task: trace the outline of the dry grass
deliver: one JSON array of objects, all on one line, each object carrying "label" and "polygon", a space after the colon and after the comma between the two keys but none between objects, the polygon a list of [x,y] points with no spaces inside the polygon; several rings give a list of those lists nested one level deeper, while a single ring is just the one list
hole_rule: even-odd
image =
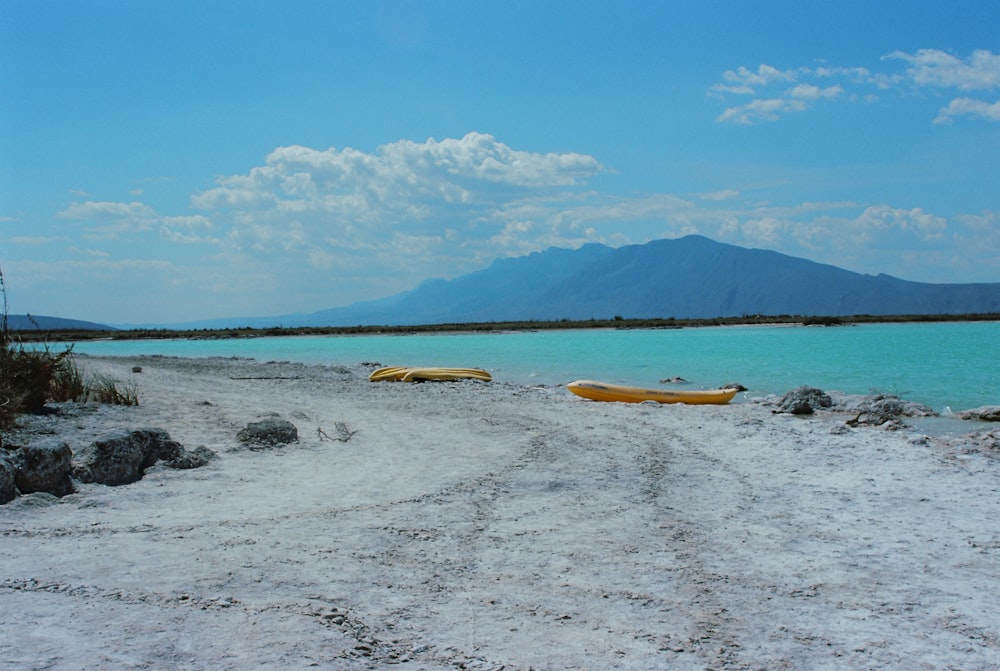
[{"label": "dry grass", "polygon": [[126,383],[119,389],[120,382],[112,377],[101,375],[95,375],[87,384],[84,391],[84,398],[89,401],[94,401],[107,404],[132,406],[139,404],[138,390],[134,383]]},{"label": "dry grass", "polygon": [[8,329],[6,290],[0,270],[0,297],[2,301],[2,313],[0,317],[0,431],[12,429],[19,414],[43,412],[47,402],[88,401],[126,405],[138,405],[138,394],[134,384],[126,384],[121,387],[119,381],[103,376],[96,376],[90,380],[84,380],[73,358],[71,347],[59,352],[52,352],[47,344],[27,349],[21,340],[13,336]]}]

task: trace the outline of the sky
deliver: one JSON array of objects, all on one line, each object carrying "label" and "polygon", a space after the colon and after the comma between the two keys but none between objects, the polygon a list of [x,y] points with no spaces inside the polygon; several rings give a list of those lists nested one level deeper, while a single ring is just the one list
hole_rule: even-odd
[{"label": "sky", "polygon": [[745,247],[769,249],[858,272],[932,283],[1000,282],[1000,4],[996,0],[947,2],[846,0],[457,1],[4,0],[0,5],[0,263],[8,311],[118,324],[169,324],[194,320],[310,312],[393,295],[433,278],[451,278],[486,267],[498,258],[598,241],[614,247],[694,234]]}]

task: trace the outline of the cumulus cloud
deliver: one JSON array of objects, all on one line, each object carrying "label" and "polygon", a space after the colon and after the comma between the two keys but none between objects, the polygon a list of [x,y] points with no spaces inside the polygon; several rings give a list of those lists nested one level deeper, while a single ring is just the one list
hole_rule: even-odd
[{"label": "cumulus cloud", "polygon": [[[262,163],[241,174],[224,175],[189,199],[194,213],[163,214],[148,203],[82,200],[56,213],[59,219],[74,224],[77,237],[102,241],[103,248],[152,250],[156,244],[171,244],[170,258],[184,259],[183,283],[195,282],[209,293],[233,281],[247,287],[248,277],[259,283],[281,310],[301,307],[378,297],[407,288],[428,277],[453,276],[479,268],[496,257],[526,253],[552,245],[573,246],[600,237],[599,228],[624,216],[662,217],[669,204],[640,202],[628,206],[580,188],[605,170],[595,157],[573,152],[534,152],[515,149],[483,133],[469,133],[463,137],[386,143],[370,153],[354,149],[318,149],[299,145],[276,147]],[[298,289],[291,291],[292,275],[298,276]],[[260,311],[261,306],[236,307],[232,309]],[[304,292],[300,286],[311,283],[315,288]]]},{"label": "cumulus cloud", "polygon": [[138,202],[125,203],[88,201],[81,203],[75,203],[56,214],[57,218],[85,222],[85,235],[90,238],[118,239],[159,229],[165,238],[177,242],[206,242],[214,239],[192,234],[195,229],[212,229],[212,223],[208,218],[199,215],[189,216],[164,216],[159,214],[149,205]]},{"label": "cumulus cloud", "polygon": [[784,114],[791,112],[801,112],[807,110],[807,104],[803,100],[783,98],[775,99],[758,99],[747,104],[727,109],[717,117],[717,121],[734,123],[744,125],[749,125],[764,121],[776,121]]},{"label": "cumulus cloud", "polygon": [[8,244],[16,245],[35,246],[39,246],[49,244],[58,241],[59,238],[47,236],[12,236],[5,239]]},{"label": "cumulus cloud", "polygon": [[838,85],[823,88],[807,83],[803,83],[797,85],[788,91],[788,95],[793,98],[809,101],[813,101],[821,99],[832,99],[840,96],[843,92],[843,88]]},{"label": "cumulus cloud", "polygon": [[[226,242],[239,250],[262,252],[303,252],[317,265],[331,265],[325,249],[365,251],[394,239],[413,256],[425,253],[430,246],[473,245],[492,239],[510,223],[504,213],[515,203],[536,203],[536,217],[548,216],[580,184],[604,170],[594,157],[576,153],[539,153],[513,149],[487,134],[469,133],[463,137],[419,142],[403,140],[379,146],[373,154],[349,148],[320,150],[302,146],[278,147],[259,165],[244,175],[219,177],[215,187],[193,196],[192,205],[211,212],[211,218],[227,223]],[[449,237],[439,235],[445,229],[452,231]]]},{"label": "cumulus cloud", "polygon": [[938,124],[952,122],[954,117],[966,115],[991,121],[1000,121],[1000,101],[992,103],[968,98],[959,98],[951,101],[948,106],[940,110],[934,122]]},{"label": "cumulus cloud", "polygon": [[150,230],[155,224],[158,218],[154,210],[146,204],[136,202],[128,203],[87,201],[82,203],[76,203],[57,213],[58,218],[89,222],[88,230],[93,236],[114,238],[120,235]]},{"label": "cumulus cloud", "polygon": [[712,192],[706,192],[695,194],[696,197],[702,200],[713,201],[722,201],[735,199],[740,196],[740,191],[733,189],[724,189]]},{"label": "cumulus cloud", "polygon": [[947,227],[947,221],[942,217],[928,213],[919,208],[907,210],[895,208],[886,205],[870,206],[855,220],[856,228],[869,236],[874,232],[891,231],[900,231],[912,234],[917,239],[923,242],[939,240],[942,236]]},{"label": "cumulus cloud", "polygon": [[963,91],[980,90],[989,90],[1000,87],[1000,54],[994,54],[987,50],[975,50],[968,59],[964,60],[946,52],[934,49],[922,49],[913,54],[897,51],[886,57],[890,59],[900,59],[910,64],[907,74],[917,85],[947,88],[956,88]]},{"label": "cumulus cloud", "polygon": [[797,74],[793,71],[784,71],[762,63],[756,70],[751,70],[743,66],[727,71],[723,74],[724,83],[716,85],[713,89],[717,91],[742,94],[752,94],[760,87],[768,86],[777,82],[786,82],[795,81]]},{"label": "cumulus cloud", "polygon": [[[976,91],[990,91],[1000,87],[1000,55],[987,50],[976,50],[966,59],[935,49],[922,49],[912,54],[900,51],[894,51],[881,59],[886,63],[898,61],[908,64],[905,73],[890,71],[874,71],[862,66],[839,66],[829,65],[782,69],[763,64],[754,69],[741,66],[723,73],[722,82],[709,87],[711,92],[724,98],[731,96],[750,96],[755,98],[750,102],[728,108],[715,119],[722,123],[751,124],[775,121],[787,114],[807,111],[820,101],[871,102],[879,99],[881,94],[892,91],[901,96],[912,93],[914,87],[967,92]],[[935,123],[951,122],[955,117],[964,116],[991,121],[1000,120],[1000,102],[986,101],[965,96],[954,100],[933,119]]]}]

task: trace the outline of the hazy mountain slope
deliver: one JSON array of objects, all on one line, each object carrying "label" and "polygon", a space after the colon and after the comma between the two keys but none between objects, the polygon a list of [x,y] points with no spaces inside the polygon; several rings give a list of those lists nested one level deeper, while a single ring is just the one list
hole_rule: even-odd
[{"label": "hazy mountain slope", "polygon": [[499,259],[485,269],[450,280],[429,280],[411,291],[384,299],[314,313],[305,317],[304,325],[407,324],[517,320],[538,318],[547,319],[544,308],[534,309],[544,294],[562,283],[566,278],[585,271],[587,267],[613,252],[612,248],[598,244],[588,244],[577,250],[554,248],[520,257]]},{"label": "hazy mountain slope", "polygon": [[7,321],[8,329],[12,331],[53,330],[115,330],[110,326],[81,320],[35,315],[7,315]]},{"label": "hazy mountain slope", "polygon": [[451,280],[431,280],[404,294],[361,305],[330,310],[307,316],[310,324],[409,324],[484,321],[662,317],[703,318],[757,314],[776,315],[929,314],[1000,312],[1000,284],[930,284],[910,282],[885,275],[865,275],[767,250],[749,249],[715,242],[699,235],[613,249],[600,245],[588,245],[576,251],[555,248],[523,257],[498,260],[487,269]]},{"label": "hazy mountain slope", "polygon": [[885,275],[869,276],[767,250],[749,249],[718,243],[696,235],[680,239],[654,241],[646,244],[619,248],[581,274],[568,278],[543,299],[548,308],[570,319],[597,316],[705,318],[751,314],[846,315],[990,312],[1000,310],[1000,284],[937,285],[909,282]]},{"label": "hazy mountain slope", "polygon": [[307,314],[215,320],[168,326],[190,328],[393,325],[604,318],[707,318],[752,315],[855,315],[1000,313],[1000,284],[931,284],[911,282],[884,275],[871,276],[770,251],[723,244],[697,235],[617,248],[592,243],[575,250],[553,248],[522,257],[498,259],[488,268],[450,280],[428,280],[412,290],[384,298]]}]

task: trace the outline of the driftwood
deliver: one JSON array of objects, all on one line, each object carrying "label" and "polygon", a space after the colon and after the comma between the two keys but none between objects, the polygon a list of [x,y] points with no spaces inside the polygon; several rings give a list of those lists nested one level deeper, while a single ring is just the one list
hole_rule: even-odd
[{"label": "driftwood", "polygon": [[360,430],[351,431],[344,422],[336,422],[335,427],[338,437],[334,438],[325,433],[321,427],[317,429],[317,436],[322,439],[346,443]]}]

